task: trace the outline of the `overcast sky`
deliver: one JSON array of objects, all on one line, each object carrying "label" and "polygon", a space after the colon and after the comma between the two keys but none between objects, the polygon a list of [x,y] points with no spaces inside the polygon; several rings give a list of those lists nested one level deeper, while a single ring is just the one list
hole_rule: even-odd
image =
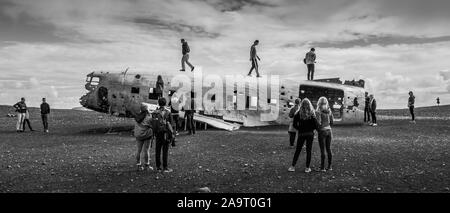
[{"label": "overcast sky", "polygon": [[96,70],[120,72],[130,66],[130,72],[151,73],[176,73],[180,68],[180,38],[187,38],[191,48],[191,62],[207,73],[227,73],[246,74],[249,69],[249,47],[255,39],[259,39],[258,53],[261,58],[260,72],[264,74],[279,74],[283,78],[306,80],[306,68],[301,60],[310,47],[315,47],[317,55],[316,78],[340,77],[349,80],[363,78],[367,83],[367,89],[377,97],[380,108],[406,108],[409,89],[416,93],[416,106],[434,105],[438,96],[443,104],[450,104],[450,9],[450,0],[291,0],[239,0],[235,1],[221,0],[70,0],[0,0],[0,104],[14,104],[24,95],[31,106],[37,106],[44,95],[55,108],[70,108],[79,106],[78,98],[85,93],[84,84],[86,74]]}]

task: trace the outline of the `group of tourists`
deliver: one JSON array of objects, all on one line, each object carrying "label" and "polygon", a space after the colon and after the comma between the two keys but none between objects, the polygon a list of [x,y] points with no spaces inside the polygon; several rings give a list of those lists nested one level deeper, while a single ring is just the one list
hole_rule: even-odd
[{"label": "group of tourists", "polygon": [[[167,107],[167,100],[163,97],[158,98],[158,108],[150,112],[146,104],[142,104],[140,108],[140,112],[134,115],[135,121],[134,135],[136,138],[137,143],[136,164],[138,170],[155,170],[150,164],[150,149],[152,146],[154,140],[155,142],[155,154],[156,170],[166,173],[174,171],[168,167],[168,155],[169,146],[176,146],[175,142],[180,128],[180,122],[179,112],[172,107],[171,102]],[[195,134],[195,126],[193,120],[194,112],[193,108],[185,110],[186,125],[190,135]],[[141,156],[142,152],[144,155],[144,162],[142,165]],[[162,153],[162,165],[161,162],[161,151]]]},{"label": "group of tourists", "polygon": [[[22,97],[20,102],[17,103],[13,105],[17,114],[17,118],[16,129],[17,132],[24,132],[26,128],[27,124],[30,131],[35,131],[31,126],[30,117],[30,113],[28,108],[24,97]],[[49,132],[48,125],[48,116],[50,113],[50,107],[48,103],[46,102],[46,98],[43,98],[40,107],[41,118],[42,120],[44,132],[48,133]]]},{"label": "group of tourists", "polygon": [[376,112],[377,108],[377,104],[376,99],[375,99],[373,94],[370,94],[369,96],[368,92],[365,92],[365,101],[364,118],[364,122],[367,122],[370,126],[374,126],[374,127],[378,126],[377,121],[377,116]]},{"label": "group of tourists", "polygon": [[[330,171],[332,170],[332,153],[331,149],[332,135],[333,115],[326,97],[321,97],[318,101],[316,110],[314,109],[310,100],[306,98],[302,100],[298,99],[295,101],[295,105],[291,110],[289,115],[293,120],[289,128],[290,146],[294,146],[296,136],[297,138],[297,144],[292,163],[288,170],[290,172],[295,172],[295,167],[303,147],[306,142],[306,165],[305,172],[309,173],[312,171],[310,166],[311,162],[313,141],[314,141],[315,132],[317,132],[319,145],[321,154],[321,162],[319,170],[323,172]],[[325,159],[327,156],[328,162],[327,167],[325,167]]]}]

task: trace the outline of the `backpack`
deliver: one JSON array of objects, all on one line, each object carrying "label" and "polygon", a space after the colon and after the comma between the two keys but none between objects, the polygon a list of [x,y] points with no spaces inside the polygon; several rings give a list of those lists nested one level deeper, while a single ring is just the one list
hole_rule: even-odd
[{"label": "backpack", "polygon": [[167,121],[165,117],[167,112],[163,109],[157,109],[159,110],[155,110],[152,114],[152,117],[151,126],[155,135],[168,132],[167,123]]}]

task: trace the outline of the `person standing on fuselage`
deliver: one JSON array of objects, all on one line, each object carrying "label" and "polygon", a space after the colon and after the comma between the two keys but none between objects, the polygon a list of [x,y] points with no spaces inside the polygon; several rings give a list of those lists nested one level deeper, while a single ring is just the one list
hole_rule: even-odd
[{"label": "person standing on fuselage", "polygon": [[180,71],[185,71],[185,62],[191,68],[191,72],[194,71],[194,67],[195,68],[189,61],[189,57],[190,49],[188,44],[186,40],[185,39],[181,39],[182,47],[182,58],[181,62],[182,68]]},{"label": "person standing on fuselage", "polygon": [[257,54],[256,47],[259,43],[259,40],[255,40],[253,45],[251,46],[250,51],[250,60],[252,64],[252,65],[248,74],[250,77],[253,70],[254,68],[256,73],[258,78],[259,76],[260,78],[259,70],[258,59],[260,62],[260,59],[258,55]]},{"label": "person standing on fuselage", "polygon": [[315,48],[311,48],[311,49],[306,55],[304,61],[307,66],[308,73],[307,74],[307,79],[310,80],[314,80],[314,76],[315,68],[316,59]]}]

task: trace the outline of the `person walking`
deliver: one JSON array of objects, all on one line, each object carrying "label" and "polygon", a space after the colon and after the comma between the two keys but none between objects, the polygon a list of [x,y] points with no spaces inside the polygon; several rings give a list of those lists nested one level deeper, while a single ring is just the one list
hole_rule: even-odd
[{"label": "person walking", "polygon": [[[168,154],[169,144],[174,137],[174,133],[173,129],[171,125],[173,123],[171,119],[171,115],[170,111],[165,108],[166,104],[166,99],[161,97],[158,101],[159,108],[152,113],[153,125],[152,125],[155,137],[156,137],[156,154],[155,152],[156,160],[156,167],[158,171],[162,171],[167,173],[174,171],[168,167]],[[163,169],[161,169],[161,150],[162,154],[163,161],[162,163]]]},{"label": "person walking", "polygon": [[182,56],[183,54],[181,61],[182,69],[179,71],[185,71],[185,63],[191,68],[191,72],[195,70],[194,69],[195,67],[189,62],[189,58],[190,48],[186,40],[185,39],[181,39],[182,47]]},{"label": "person walking", "polygon": [[27,106],[25,102],[25,98],[23,97],[22,97],[20,102],[17,103],[12,106],[16,109],[17,115],[17,120],[18,118],[16,125],[16,131],[19,132],[23,132],[23,126],[26,115],[27,110]]},{"label": "person walking", "polygon": [[44,129],[44,132],[48,133],[49,132],[48,121],[48,116],[50,113],[50,107],[48,103],[46,102],[46,98],[42,98],[42,102],[40,106],[41,116]]},{"label": "person walking", "polygon": [[[136,139],[137,145],[136,160],[136,166],[138,171],[143,170],[153,170],[153,167],[150,166],[150,150],[151,140],[153,136],[153,131],[151,125],[152,118],[150,114],[146,105],[142,104],[140,108],[140,112],[135,116],[135,120],[134,135]],[[142,165],[141,156],[142,151],[144,154],[144,166]]]},{"label": "person walking", "polygon": [[306,141],[306,150],[307,154],[306,159],[306,166],[305,173],[310,173],[311,171],[310,165],[311,159],[312,146],[314,138],[314,130],[318,130],[318,125],[315,113],[312,105],[309,99],[305,98],[301,103],[299,111],[294,117],[294,128],[298,130],[298,134],[297,145],[293,160],[291,165],[288,170],[290,172],[295,172],[295,167],[303,146]]},{"label": "person walking", "polygon": [[251,75],[254,68],[255,70],[257,77],[261,77],[259,73],[259,69],[258,60],[260,61],[260,57],[257,54],[256,47],[259,43],[259,40],[255,40],[253,44],[250,49],[250,60],[252,65],[248,74],[248,76],[253,76]]},{"label": "person walking", "polygon": [[370,109],[369,108],[372,118],[372,123],[369,125],[376,127],[374,126],[378,126],[377,123],[376,113],[377,105],[376,99],[375,99],[373,94],[371,94],[370,97],[370,101],[369,105]]},{"label": "person walking", "polygon": [[307,79],[310,80],[314,80],[314,76],[315,68],[316,59],[315,48],[311,48],[309,52],[307,53],[306,54],[304,61],[304,62],[307,66],[308,73],[307,74]]},{"label": "person walking", "polygon": [[326,97],[321,97],[318,101],[316,112],[316,115],[319,126],[318,133],[318,140],[321,153],[321,162],[320,171],[326,172],[325,167],[325,152],[326,150],[328,161],[328,165],[327,170],[331,171],[332,169],[331,164],[332,166],[332,154],[331,150],[332,132],[331,125],[333,125],[333,115],[330,108],[328,101]]},{"label": "person walking", "polygon": [[364,117],[364,122],[366,122],[370,123],[371,118],[370,120],[371,114],[369,109],[370,109],[369,103],[370,105],[370,98],[368,92],[365,92],[365,100]]},{"label": "person walking", "polygon": [[293,119],[296,114],[298,111],[300,107],[301,99],[297,98],[295,101],[295,105],[292,107],[290,111],[289,116],[292,120],[289,126],[288,132],[289,136],[289,140],[291,148],[292,147],[294,147],[296,137],[297,133],[297,130],[294,128],[293,123]]},{"label": "person walking", "polygon": [[414,107],[415,101],[415,96],[414,96],[412,91],[409,91],[408,106],[410,113],[412,118],[411,123],[415,124],[416,123],[415,118],[414,110],[415,106]]}]

